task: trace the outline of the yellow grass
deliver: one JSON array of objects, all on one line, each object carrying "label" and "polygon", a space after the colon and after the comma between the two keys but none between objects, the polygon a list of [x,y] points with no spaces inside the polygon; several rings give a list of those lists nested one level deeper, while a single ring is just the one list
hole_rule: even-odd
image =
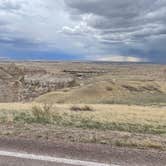
[{"label": "yellow grass", "polygon": [[[82,116],[83,117],[93,117],[93,119],[99,122],[114,122],[123,123],[142,124],[152,124],[156,125],[160,124],[162,125],[166,125],[166,107],[151,107],[149,106],[145,107],[141,106],[137,106],[117,105],[102,105],[97,104],[93,105],[87,105],[91,107],[96,111],[89,112],[85,112],[73,113],[71,114],[78,114]],[[61,106],[56,105],[57,109],[59,106],[61,112],[69,112],[70,114],[72,113],[68,111],[70,106],[72,105],[69,105]]]},{"label": "yellow grass", "polygon": [[[117,105],[113,105],[93,104],[89,104],[88,106],[92,107],[94,111],[76,112],[69,110],[73,106],[85,106],[82,104],[77,105],[67,104],[62,104],[64,105],[58,104],[56,104],[52,106],[52,111],[55,111],[61,114],[66,113],[72,114],[75,115],[75,114],[80,116],[84,118],[93,117],[93,120],[95,120],[99,122],[109,122],[122,123],[141,124],[162,125],[166,125],[166,107],[148,106],[145,107],[141,106],[137,106]],[[42,104],[34,103],[1,103],[0,106],[0,110],[22,111],[30,111],[34,105],[40,105]]]},{"label": "yellow grass", "polygon": [[[166,107],[148,106],[142,106],[114,105],[92,104],[87,105],[83,104],[79,104],[75,105],[71,104],[54,104],[51,108],[51,116],[53,112],[58,113],[54,115],[62,115],[61,123],[67,125],[60,125],[57,123],[50,124],[55,127],[61,127],[59,129],[55,128],[55,130],[51,129],[52,127],[47,125],[45,130],[39,129],[40,132],[31,130],[36,126],[33,123],[31,128],[30,126],[29,133],[38,134],[45,138],[50,132],[50,136],[57,138],[57,133],[62,133],[58,138],[79,142],[113,144],[111,145],[144,148],[152,148],[165,150],[166,148],[165,136],[166,130]],[[42,106],[42,104],[36,103],[0,103],[0,116],[4,117],[4,112],[10,113],[5,115],[7,115],[6,121],[7,123],[18,122],[15,124],[24,125],[24,123],[19,123],[21,119],[26,120],[25,114],[18,114],[22,112],[32,113],[33,106]],[[73,107],[84,108],[86,105],[92,109],[89,111],[72,111],[71,109]],[[14,119],[12,112],[17,112],[18,117],[16,122]],[[11,136],[17,134],[17,128],[11,130]],[[26,133],[25,128],[19,127],[20,133]],[[33,122],[44,124],[43,127],[46,125],[37,119]],[[22,121],[27,125],[32,125],[27,121]],[[106,130],[99,125],[103,124],[108,130]],[[70,120],[71,116],[72,117],[78,118],[78,122],[76,119]],[[77,124],[81,125],[78,130],[76,130]],[[120,124],[122,124],[123,128],[119,128]],[[136,128],[130,128],[133,124]],[[149,126],[146,131],[146,125],[150,125]],[[91,130],[92,129],[102,129],[100,130]],[[6,133],[6,130],[0,133]],[[111,129],[109,125],[113,125]],[[88,126],[88,123],[93,126]],[[83,119],[89,121],[82,121]],[[113,123],[117,124],[114,126]],[[83,133],[86,131],[88,133]],[[9,133],[7,130],[7,134]],[[73,123],[73,125],[70,124]]]},{"label": "yellow grass", "polygon": [[24,110],[30,110],[31,109],[34,104],[35,106],[35,103],[0,103],[0,110],[11,110],[15,111],[15,110],[19,111]]},{"label": "yellow grass", "polygon": [[162,105],[166,103],[166,94],[165,83],[153,82],[134,81],[118,80],[112,80],[108,77],[109,80],[101,81],[102,77],[98,77],[101,79],[94,81],[94,82],[87,85],[82,86],[64,90],[65,89],[61,90],[58,91],[45,94],[35,99],[36,102],[45,103],[43,102],[49,103],[78,104],[118,104],[139,105]]}]

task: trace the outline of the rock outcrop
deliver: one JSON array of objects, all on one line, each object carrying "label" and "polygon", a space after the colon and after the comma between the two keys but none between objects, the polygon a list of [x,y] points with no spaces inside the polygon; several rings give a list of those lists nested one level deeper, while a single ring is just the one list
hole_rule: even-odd
[{"label": "rock outcrop", "polygon": [[69,76],[63,75],[65,76],[59,76],[55,74],[51,73],[49,73],[43,69],[39,69],[34,71],[32,70],[19,67],[14,64],[9,64],[11,65],[6,65],[0,66],[0,102],[11,102],[26,101],[30,101],[34,99],[34,98],[46,93],[67,87],[71,87],[75,85],[75,79]]}]

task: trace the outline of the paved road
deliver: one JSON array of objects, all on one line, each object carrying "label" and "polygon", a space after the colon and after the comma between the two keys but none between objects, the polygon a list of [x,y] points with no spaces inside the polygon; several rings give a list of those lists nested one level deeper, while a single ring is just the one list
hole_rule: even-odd
[{"label": "paved road", "polygon": [[65,158],[61,158],[53,156],[39,155],[35,154],[31,154],[23,152],[6,151],[2,150],[4,151],[0,151],[0,165],[17,166],[28,166],[32,165],[37,166],[46,166],[44,165],[50,166],[54,165],[64,166],[114,166],[110,164],[108,164],[88,161]]},{"label": "paved road", "polygon": [[154,150],[152,151],[146,150],[142,150],[126,148],[114,148],[110,146],[106,145],[86,144],[82,144],[59,142],[54,142],[35,140],[31,140],[16,138],[0,138],[0,166],[59,166],[108,166],[108,162],[112,166],[116,165],[121,166],[166,166],[166,152]]},{"label": "paved road", "polygon": [[0,166],[71,166],[73,165],[69,165],[57,163],[42,161],[29,160],[25,159],[21,159],[9,157],[0,157]]},{"label": "paved road", "polygon": [[[14,158],[4,157],[0,157],[0,166],[75,166],[77,165],[65,164],[63,164],[54,162],[38,161],[32,160],[22,159]],[[80,166],[78,164],[77,166]]]}]

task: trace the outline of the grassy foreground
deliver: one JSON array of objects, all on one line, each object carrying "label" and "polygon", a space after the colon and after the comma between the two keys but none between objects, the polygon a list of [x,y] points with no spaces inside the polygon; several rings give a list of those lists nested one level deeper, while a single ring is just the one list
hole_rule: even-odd
[{"label": "grassy foreground", "polygon": [[[72,105],[68,104],[64,105],[40,105],[35,103],[31,104],[22,104],[16,103],[14,104],[0,104],[0,121],[2,125],[7,124],[14,125],[15,129],[12,129],[11,135],[19,130],[21,133],[25,132],[25,126],[32,126],[27,130],[30,131],[36,127],[31,127],[33,126],[40,125],[40,129],[41,133],[38,132],[38,136],[44,137],[46,133],[42,133],[43,126],[48,135],[49,131],[53,135],[55,134],[55,138],[57,137],[56,133],[61,132],[60,136],[58,135],[58,139],[65,139],[69,141],[84,142],[88,142],[110,144],[118,146],[129,146],[143,148],[156,148],[166,150],[166,117],[165,115],[166,111],[166,107],[148,106],[145,107],[141,106],[112,105],[104,105],[100,104],[88,105]],[[47,124],[47,130],[45,127]],[[18,128],[15,126],[20,126]],[[3,132],[0,133],[3,135]]]}]

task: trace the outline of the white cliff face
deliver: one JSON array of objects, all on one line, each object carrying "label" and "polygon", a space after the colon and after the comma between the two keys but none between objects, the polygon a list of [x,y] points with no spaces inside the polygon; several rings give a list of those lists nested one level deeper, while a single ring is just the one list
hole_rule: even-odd
[{"label": "white cliff face", "polygon": [[43,70],[41,71],[39,70],[35,72],[31,73],[29,72],[27,73],[19,68],[15,65],[11,64],[13,65],[2,67],[0,69],[0,102],[10,102],[25,101],[29,101],[34,99],[34,98],[46,93],[60,89],[68,87],[71,87],[75,85],[75,79],[69,76],[63,75],[65,76],[59,76],[55,74],[49,73]]},{"label": "white cliff face", "polygon": [[50,74],[42,75],[37,74],[30,77],[26,76],[24,80],[24,84],[23,95],[24,100],[30,100],[34,99],[34,98],[46,93],[58,90],[59,89],[70,87],[74,86],[75,84],[75,79],[74,79],[71,77],[61,77],[54,75],[48,75]]}]

